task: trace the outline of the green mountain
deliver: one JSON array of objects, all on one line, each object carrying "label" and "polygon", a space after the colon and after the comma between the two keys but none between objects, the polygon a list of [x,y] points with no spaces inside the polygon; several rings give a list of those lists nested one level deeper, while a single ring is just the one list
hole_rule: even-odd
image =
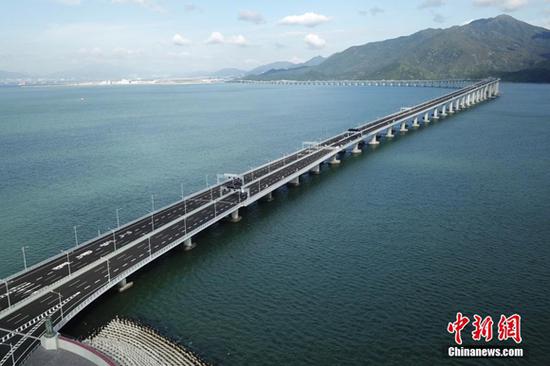
[{"label": "green mountain", "polygon": [[408,36],[352,47],[331,56],[317,66],[303,67],[290,70],[272,70],[248,79],[274,80],[281,79],[311,80],[330,79],[430,79],[453,78],[478,78],[488,76],[498,76],[508,80],[550,82],[550,31],[544,28],[531,25],[507,15],[501,15],[494,18],[476,20],[462,26],[455,26],[445,29],[426,29]]}]

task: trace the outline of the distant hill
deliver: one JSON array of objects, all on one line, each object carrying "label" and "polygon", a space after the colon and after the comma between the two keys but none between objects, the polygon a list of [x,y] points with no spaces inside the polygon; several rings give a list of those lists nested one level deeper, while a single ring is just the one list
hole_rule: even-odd
[{"label": "distant hill", "polygon": [[247,74],[247,71],[235,68],[225,68],[209,74],[210,77],[223,78],[236,78],[241,77]]},{"label": "distant hill", "polygon": [[463,26],[456,26],[445,29],[426,29],[408,36],[352,47],[331,56],[318,65],[300,67],[289,70],[271,70],[260,75],[246,77],[250,79],[272,80],[281,79],[314,80],[325,79],[428,79],[451,78],[477,78],[490,75],[516,81],[527,81],[550,82],[550,31],[544,28],[531,25],[507,15],[501,15],[494,18],[476,20]]},{"label": "distant hill", "polygon": [[316,66],[321,64],[325,59],[325,58],[321,56],[317,56],[303,63],[295,63],[287,61],[283,61],[275,62],[264,65],[259,66],[253,69],[246,73],[247,76],[253,76],[276,70],[280,71],[287,70],[304,67],[305,66]]}]

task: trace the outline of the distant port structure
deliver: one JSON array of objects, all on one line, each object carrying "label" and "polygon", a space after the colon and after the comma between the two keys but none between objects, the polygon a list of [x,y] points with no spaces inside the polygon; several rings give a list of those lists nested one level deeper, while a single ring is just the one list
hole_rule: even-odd
[{"label": "distant port structure", "polygon": [[[339,165],[345,153],[360,154],[365,144],[376,145],[384,139],[391,139],[397,131],[405,133],[412,128],[418,128],[499,96],[499,79],[488,78],[481,80],[376,81],[379,84],[367,84],[363,81],[268,82],[277,84],[366,86],[370,85],[413,86],[436,86],[458,89],[444,95],[398,111],[381,118],[351,128],[322,141],[306,142],[299,150],[242,173],[219,174],[217,184],[185,196],[183,186],[181,199],[106,233],[29,267],[0,281],[0,366],[23,365],[33,350],[41,344],[46,347],[52,344],[52,331],[57,332],[71,319],[115,286],[120,292],[132,286],[129,276],[177,246],[189,251],[196,245],[193,239],[197,234],[222,220],[236,222],[240,220],[239,210],[261,199],[272,200],[272,192],[285,185],[299,186],[303,174],[320,174],[322,164]],[[110,364],[99,356],[97,364]],[[238,81],[245,83],[257,81]]]}]

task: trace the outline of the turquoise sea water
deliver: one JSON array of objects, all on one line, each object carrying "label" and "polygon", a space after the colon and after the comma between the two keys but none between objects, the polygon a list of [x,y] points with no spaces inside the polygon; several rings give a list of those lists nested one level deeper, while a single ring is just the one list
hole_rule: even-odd
[{"label": "turquoise sea water", "polygon": [[[117,314],[141,319],[204,356],[211,363],[227,365],[268,365],[477,364],[480,360],[449,360],[445,352],[452,339],[445,326],[457,313],[493,315],[520,313],[523,317],[523,346],[527,356],[522,360],[503,360],[502,364],[549,364],[550,289],[550,85],[502,84],[502,97],[383,144],[356,157],[347,157],[339,167],[324,167],[320,176],[306,177],[299,188],[278,190],[272,203],[260,203],[245,209],[241,223],[219,225],[196,239],[200,246],[188,253],[175,251],[133,276],[134,288],[123,294],[108,294],[71,323],[64,332],[80,337]],[[146,214],[153,193],[158,207],[178,199],[182,182],[188,194],[215,180],[215,173],[240,172],[298,148],[302,142],[331,135],[363,122],[447,92],[443,89],[376,87],[301,87],[224,85],[63,88],[0,88],[0,277],[22,269],[21,246],[26,245],[31,264],[74,244],[73,226],[77,224],[80,241],[116,225],[115,209],[119,207],[122,222]]]}]

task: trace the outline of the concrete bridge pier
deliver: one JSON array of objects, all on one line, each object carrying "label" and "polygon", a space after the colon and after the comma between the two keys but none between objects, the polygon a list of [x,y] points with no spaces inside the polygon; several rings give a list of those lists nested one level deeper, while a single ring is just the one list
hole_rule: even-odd
[{"label": "concrete bridge pier", "polygon": [[239,210],[238,209],[234,211],[233,211],[230,216],[230,221],[236,223],[234,222],[239,222],[242,218],[239,214]]},{"label": "concrete bridge pier", "polygon": [[406,132],[408,131],[407,124],[405,121],[403,123],[402,121],[400,128],[400,132]]},{"label": "concrete bridge pier", "polygon": [[376,135],[377,134],[373,135],[371,140],[367,143],[370,145],[378,145],[380,143],[377,139]]},{"label": "concrete bridge pier", "polygon": [[393,138],[394,136],[393,131],[391,126],[390,129],[389,127],[386,134],[386,138]]},{"label": "concrete bridge pier", "polygon": [[133,282],[129,282],[128,283],[127,278],[122,279],[117,285],[118,289],[118,292],[123,292],[132,287],[133,286]]},{"label": "concrete bridge pier", "polygon": [[449,109],[448,113],[450,114],[454,114],[454,101],[450,101],[452,102],[449,105]]},{"label": "concrete bridge pier", "polygon": [[294,179],[290,180],[288,184],[292,186],[299,186],[300,184],[299,176],[295,177]]},{"label": "concrete bridge pier", "polygon": [[418,116],[415,116],[413,122],[412,126],[415,128],[421,127],[420,126],[420,125],[418,121]]},{"label": "concrete bridge pier", "polygon": [[319,175],[320,173],[320,165],[317,165],[313,167],[310,171],[311,174],[315,175]]},{"label": "concrete bridge pier", "polygon": [[193,249],[196,245],[196,243],[192,241],[192,238],[189,238],[185,240],[183,244],[183,248],[185,251],[189,251]]},{"label": "concrete bridge pier", "polygon": [[362,153],[362,151],[359,147],[359,144],[355,144],[351,152],[352,154],[356,155]]},{"label": "concrete bridge pier", "polygon": [[426,112],[424,115],[423,121],[424,123],[428,123],[430,122],[429,117],[429,112]]},{"label": "concrete bridge pier", "polygon": [[337,165],[341,163],[341,162],[338,158],[338,154],[335,154],[329,162],[329,164],[333,165]]},{"label": "concrete bridge pier", "polygon": [[438,108],[435,108],[433,112],[433,120],[434,118],[436,120],[440,118],[438,114],[439,113]]},{"label": "concrete bridge pier", "polygon": [[264,197],[264,198],[266,202],[270,202],[274,200],[272,192],[270,192],[265,196]]},{"label": "concrete bridge pier", "polygon": [[442,107],[441,115],[442,117],[446,117],[447,115],[446,110],[447,106],[445,103]]}]

